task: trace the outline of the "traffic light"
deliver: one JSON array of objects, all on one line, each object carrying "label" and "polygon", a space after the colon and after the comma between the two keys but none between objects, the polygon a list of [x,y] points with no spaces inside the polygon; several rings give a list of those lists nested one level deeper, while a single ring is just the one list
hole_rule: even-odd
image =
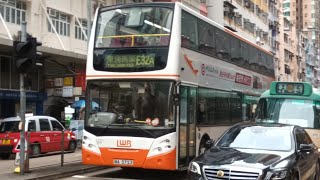
[{"label": "traffic light", "polygon": [[16,67],[18,72],[21,73],[27,73],[33,71],[37,63],[37,46],[41,46],[43,44],[39,42],[37,42],[37,39],[33,37],[28,37],[26,42],[14,41],[13,48],[14,46],[14,54],[16,61]]}]

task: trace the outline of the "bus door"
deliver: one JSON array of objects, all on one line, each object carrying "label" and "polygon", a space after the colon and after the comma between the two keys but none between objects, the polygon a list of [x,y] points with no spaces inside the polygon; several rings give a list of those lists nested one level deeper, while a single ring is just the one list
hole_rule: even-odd
[{"label": "bus door", "polygon": [[190,161],[195,157],[196,153],[196,127],[195,129],[197,102],[197,88],[195,87],[181,86],[180,93],[180,108],[179,131],[179,167],[187,167]]}]

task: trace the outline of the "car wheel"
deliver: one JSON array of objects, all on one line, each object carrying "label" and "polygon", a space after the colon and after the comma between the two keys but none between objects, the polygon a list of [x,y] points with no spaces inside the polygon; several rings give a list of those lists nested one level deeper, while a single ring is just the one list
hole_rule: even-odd
[{"label": "car wheel", "polygon": [[39,157],[41,153],[40,146],[39,144],[35,144],[31,146],[32,156],[35,157]]},{"label": "car wheel", "polygon": [[4,153],[0,155],[1,158],[4,159],[9,159],[11,154],[9,153]]},{"label": "car wheel", "polygon": [[76,141],[70,141],[68,151],[75,152],[77,146]]}]

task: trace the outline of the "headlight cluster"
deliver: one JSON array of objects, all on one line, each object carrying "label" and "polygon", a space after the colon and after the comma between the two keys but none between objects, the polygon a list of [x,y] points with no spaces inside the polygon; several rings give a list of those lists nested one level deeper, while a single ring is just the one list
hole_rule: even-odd
[{"label": "headlight cluster", "polygon": [[288,173],[287,174],[287,170],[275,170],[277,171],[268,172],[267,176],[266,176],[265,180],[282,180],[286,178]]},{"label": "headlight cluster", "polygon": [[189,165],[189,170],[194,173],[201,175],[201,172],[199,164],[195,162],[191,162]]}]

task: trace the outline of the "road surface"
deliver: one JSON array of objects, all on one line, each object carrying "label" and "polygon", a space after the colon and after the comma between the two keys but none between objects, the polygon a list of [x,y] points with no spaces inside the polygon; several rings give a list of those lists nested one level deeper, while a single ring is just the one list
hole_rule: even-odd
[{"label": "road surface", "polygon": [[165,180],[186,180],[187,178],[187,173],[186,171],[176,172],[168,171],[146,170],[135,169],[125,170],[122,169],[117,167],[113,167],[111,168],[107,168],[104,170],[97,171],[92,173],[83,174],[75,175],[71,177],[62,179],[60,180],[81,180],[85,179],[100,180]]},{"label": "road surface", "polygon": [[[30,158],[30,162],[29,164],[30,170],[36,168],[48,166],[59,165],[61,164],[61,154],[55,153],[51,153],[53,154],[46,154],[42,156],[35,158]],[[10,159],[6,160],[0,159],[0,178],[2,173],[3,174],[13,172],[16,166],[14,164],[15,157],[13,154]],[[68,153],[64,154],[64,162],[66,163],[79,162],[81,161],[82,154],[80,149],[77,149],[76,152],[72,153]]]}]

